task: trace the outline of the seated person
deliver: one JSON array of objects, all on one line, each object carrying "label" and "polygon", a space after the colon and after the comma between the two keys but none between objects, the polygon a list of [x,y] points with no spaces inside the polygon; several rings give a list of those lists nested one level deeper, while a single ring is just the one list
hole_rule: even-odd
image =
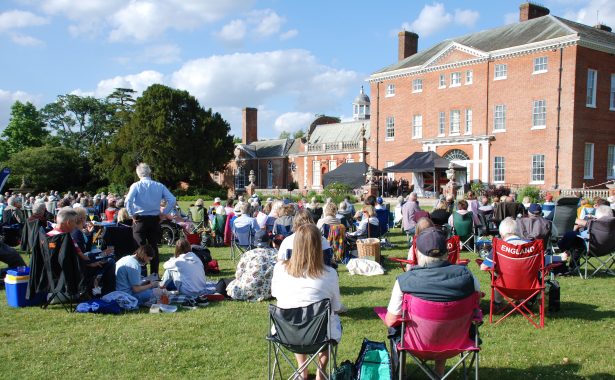
[{"label": "seated person", "polygon": [[493,206],[489,204],[489,200],[487,196],[481,196],[480,199],[480,201],[478,209],[479,212],[488,213],[492,213],[494,208],[493,207]]},{"label": "seated person", "polygon": [[321,231],[321,233],[324,233],[324,224],[329,226],[334,225],[341,224],[340,219],[336,218],[337,211],[337,207],[335,203],[332,202],[325,205],[323,218],[319,219],[316,225]]},{"label": "seated person", "polygon": [[397,203],[394,209],[394,226],[400,226],[402,221],[402,207],[404,203],[404,199],[402,195],[397,198]]},{"label": "seated person", "polygon": [[272,231],[273,235],[281,235],[285,237],[289,236],[292,232],[293,221],[293,217],[295,214],[295,208],[290,204],[285,204],[278,209],[278,216],[274,222]]},{"label": "seated person", "polygon": [[445,201],[439,202],[435,209],[431,212],[430,217],[434,225],[435,225],[441,228],[448,223],[450,215],[451,215],[448,211],[448,205]]},{"label": "seated person", "polygon": [[124,225],[128,226],[132,226],[133,221],[129,214],[128,213],[126,208],[124,207],[119,210],[117,214],[117,222]]},{"label": "seated person", "polygon": [[[418,235],[423,231],[429,228],[434,228],[439,229],[434,224],[432,220],[428,218],[420,218],[416,225],[416,230],[415,234]],[[411,244],[408,251],[408,255],[407,259],[413,263],[411,264],[407,264],[406,269],[418,264],[416,249],[415,251],[415,244]]]},{"label": "seated person", "polygon": [[[374,207],[370,205],[364,205],[361,210],[362,216],[358,227],[356,231],[347,233],[347,237],[351,237],[355,241],[359,238],[363,238],[368,236],[368,232],[373,233],[373,231],[367,231],[374,227],[379,226],[379,221],[376,215]],[[380,232],[375,232],[377,236]]]},{"label": "seated person", "polygon": [[[575,267],[578,262],[580,257],[586,248],[584,240],[589,239],[589,235],[586,229],[589,220],[580,219],[576,219],[574,230],[565,233],[560,241],[558,241],[558,246],[562,251],[566,251],[571,259],[571,265],[572,269],[576,269]],[[596,208],[595,217],[596,220],[612,218],[613,217],[613,213],[610,207],[606,205],[601,205]],[[565,260],[566,254],[561,256]]]},{"label": "seated person", "polygon": [[165,287],[169,290],[177,290],[182,294],[189,296],[198,296],[206,292],[207,284],[206,277],[202,261],[192,250],[190,243],[185,239],[181,238],[176,243],[174,257],[165,262],[163,266],[165,271],[161,280],[161,287]]},{"label": "seated person", "polygon": [[26,220],[25,215],[22,209],[22,201],[20,197],[13,195],[8,198],[7,205],[3,210],[2,215],[2,221],[4,225],[23,224]]},{"label": "seated person", "polygon": [[130,294],[137,299],[140,306],[150,302],[154,302],[157,296],[160,295],[159,282],[155,281],[144,281],[141,276],[141,268],[149,264],[155,253],[154,249],[149,245],[145,245],[138,248],[133,255],[125,256],[118,260],[115,267],[116,283],[116,290]]},{"label": "seated person", "polygon": [[167,220],[180,226],[183,230],[185,234],[191,234],[194,229],[194,224],[189,220],[187,216],[182,216],[177,204],[168,214],[164,214],[164,211],[167,207],[167,201],[163,198],[160,203],[160,212],[161,218]]},{"label": "seated person", "polygon": [[382,209],[386,209],[386,206],[384,205],[384,201],[382,197],[378,197],[376,198],[376,202],[375,209],[377,210]]},{"label": "seated person", "polygon": [[116,201],[114,198],[110,198],[108,202],[108,206],[104,213],[105,213],[106,221],[109,222],[116,222],[116,214],[118,210],[116,207]]},{"label": "seated person", "polygon": [[258,225],[261,230],[266,230],[267,226],[267,221],[273,205],[272,201],[268,203],[266,203],[263,207],[259,209],[256,216],[256,220]]},{"label": "seated person", "polygon": [[553,212],[555,208],[556,204],[553,201],[553,195],[549,194],[548,193],[545,197],[545,202],[542,204],[543,216],[544,217],[550,220],[554,219],[553,218]]},{"label": "seated person", "polygon": [[252,301],[262,301],[271,298],[271,283],[274,267],[277,261],[277,251],[269,246],[269,235],[264,231],[259,231],[255,238],[256,248],[244,253],[238,262],[234,280],[229,283],[226,289],[228,295],[235,300]]},{"label": "seated person", "polygon": [[[342,307],[339,286],[338,276],[335,270],[324,265],[321,254],[323,249],[321,245],[322,237],[318,229],[314,224],[308,223],[297,228],[292,247],[293,254],[288,261],[279,262],[275,265],[271,285],[272,294],[277,300],[277,306],[284,309],[303,307],[328,298],[331,306],[330,327],[330,338],[338,342],[341,338],[342,332],[340,317],[336,314]],[[328,352],[319,353],[319,361],[322,367],[326,367],[328,360]],[[295,357],[300,367],[305,361],[307,355],[296,352]],[[303,380],[308,378],[307,368],[303,373]],[[315,379],[322,379],[322,374],[318,373]]]},{"label": "seated person", "polygon": [[23,266],[26,266],[26,264],[21,256],[14,248],[9,246],[3,242],[0,241],[0,261],[6,263],[8,268],[15,268]]},{"label": "seated person", "polygon": [[48,226],[48,223],[53,221],[53,215],[48,213],[46,206],[43,202],[35,202],[32,207],[32,212],[31,216],[26,220],[29,222],[35,220],[39,220],[40,226],[47,230]]},{"label": "seated person", "polygon": [[527,240],[532,240],[539,239],[543,240],[545,249],[547,248],[549,240],[552,234],[552,221],[545,219],[542,215],[542,209],[540,205],[535,203],[531,203],[528,208],[528,217],[520,218],[517,219],[517,230],[522,237]]},{"label": "seated person", "polygon": [[342,201],[339,205],[338,210],[335,216],[346,228],[348,230],[350,229],[352,225],[353,215],[348,209],[348,205],[346,202]]},{"label": "seated person", "polygon": [[[436,302],[449,302],[461,300],[480,290],[479,283],[466,266],[449,264],[448,259],[447,243],[445,234],[433,228],[429,228],[416,235],[416,241],[418,265],[397,277],[386,313],[385,324],[389,327],[394,327],[401,324],[403,294],[407,293],[424,300]],[[435,360],[435,372],[441,377],[444,373],[446,360]],[[398,336],[401,331],[397,331]]]},{"label": "seated person", "polygon": [[[281,242],[277,257],[279,261],[288,261],[292,255],[295,236],[295,232],[287,237]],[[296,231],[300,227],[307,224],[314,224],[310,212],[306,210],[298,211],[293,220],[293,231]],[[332,258],[333,252],[327,239],[321,235],[321,242],[323,258],[326,265],[331,266],[332,265]]]},{"label": "seated person", "polygon": [[234,231],[250,225],[252,238],[251,240],[252,242],[255,234],[260,228],[255,218],[252,217],[249,212],[250,208],[250,204],[246,202],[241,204],[239,211],[239,216],[233,220],[233,226],[232,224],[233,231]]}]

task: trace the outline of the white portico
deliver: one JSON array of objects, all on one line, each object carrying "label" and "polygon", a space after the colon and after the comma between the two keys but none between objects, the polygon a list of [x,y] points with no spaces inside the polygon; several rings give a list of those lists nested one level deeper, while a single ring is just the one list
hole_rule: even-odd
[{"label": "white portico", "polygon": [[422,139],[422,145],[423,151],[434,151],[456,164],[463,166],[467,168],[467,182],[479,180],[485,183],[489,182],[490,162],[489,158],[490,150],[490,143],[494,136],[484,135],[482,136],[467,136],[441,137],[433,139]]}]

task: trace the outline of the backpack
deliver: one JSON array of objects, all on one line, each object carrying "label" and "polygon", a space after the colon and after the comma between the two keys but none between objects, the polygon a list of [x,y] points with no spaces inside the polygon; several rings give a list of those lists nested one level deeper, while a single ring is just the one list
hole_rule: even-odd
[{"label": "backpack", "polygon": [[354,380],[354,375],[353,371],[354,369],[354,364],[348,360],[345,360],[335,369],[331,376],[331,380]]},{"label": "backpack", "polygon": [[390,355],[384,342],[374,342],[365,338],[362,345],[359,355],[355,364],[356,380],[392,380],[392,371]]}]

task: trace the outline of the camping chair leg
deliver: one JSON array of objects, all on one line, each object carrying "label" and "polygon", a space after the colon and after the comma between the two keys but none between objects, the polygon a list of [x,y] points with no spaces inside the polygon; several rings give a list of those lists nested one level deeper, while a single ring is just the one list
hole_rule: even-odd
[{"label": "camping chair leg", "polygon": [[477,352],[475,354],[475,380],[479,380],[479,358],[480,354],[481,353]]},{"label": "camping chair leg", "polygon": [[402,380],[404,379],[404,375],[406,356],[405,351],[401,350],[399,352],[399,359],[398,363],[399,367],[399,373],[398,380]]}]

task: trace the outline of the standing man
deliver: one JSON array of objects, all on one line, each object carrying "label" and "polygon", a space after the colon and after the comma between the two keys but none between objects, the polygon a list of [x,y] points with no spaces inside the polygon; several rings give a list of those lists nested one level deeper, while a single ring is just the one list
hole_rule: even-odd
[{"label": "standing man", "polygon": [[416,226],[416,221],[414,220],[414,216],[415,212],[420,210],[417,199],[417,194],[413,192],[408,195],[408,196],[403,206],[401,211],[402,215],[402,227],[403,229],[409,237],[414,235]]},{"label": "standing man", "polygon": [[[150,263],[150,274],[154,273],[158,274],[159,260],[158,244],[161,235],[160,222],[163,216],[169,213],[175,207],[176,199],[164,185],[151,179],[151,168],[145,163],[141,163],[136,167],[136,172],[140,180],[132,184],[126,198],[125,206],[129,214],[133,220],[133,235],[135,240],[139,246],[150,244],[154,250],[154,255]],[[166,200],[167,204],[161,215],[160,204],[161,200]]]}]

